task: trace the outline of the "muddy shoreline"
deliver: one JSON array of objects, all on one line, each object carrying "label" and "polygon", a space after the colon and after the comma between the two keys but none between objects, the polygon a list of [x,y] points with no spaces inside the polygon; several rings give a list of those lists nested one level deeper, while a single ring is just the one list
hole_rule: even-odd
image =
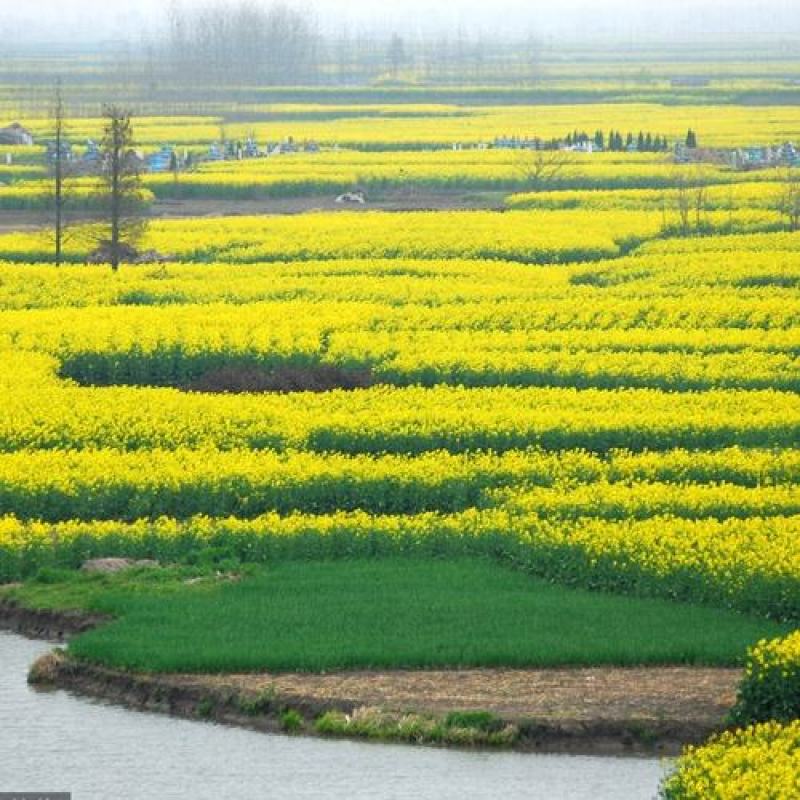
[{"label": "muddy shoreline", "polygon": [[[31,669],[31,683],[57,688],[131,709],[237,726],[259,731],[322,735],[316,724],[329,711],[348,716],[363,714],[419,714],[432,723],[444,720],[451,711],[487,711],[514,733],[513,740],[496,746],[526,752],[596,755],[674,756],[687,744],[699,743],[724,727],[725,712],[735,690],[738,671],[687,668],[615,669],[366,671],[312,675],[185,675],[136,673],[78,661],[58,649],[42,657]],[[0,600],[0,628],[32,638],[61,642],[108,620],[76,612],[37,611]],[[464,744],[456,741],[428,741],[411,737],[374,737],[388,741],[449,745]],[[363,736],[343,731],[340,735],[363,740]],[[291,729],[287,725],[288,713],[294,720]]]},{"label": "muddy shoreline", "polygon": [[0,629],[16,633],[29,638],[55,642],[65,642],[72,636],[85,632],[109,620],[101,615],[94,615],[78,611],[59,611],[43,609],[30,609],[0,598]]}]

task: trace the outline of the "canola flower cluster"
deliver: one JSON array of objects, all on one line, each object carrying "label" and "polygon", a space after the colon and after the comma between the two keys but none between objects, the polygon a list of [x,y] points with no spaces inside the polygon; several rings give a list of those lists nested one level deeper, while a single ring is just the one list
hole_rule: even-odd
[{"label": "canola flower cluster", "polygon": [[[511,260],[526,263],[552,263],[593,260],[619,255],[625,242],[637,242],[657,235],[661,224],[659,215],[652,212],[619,212],[588,215],[576,211],[495,213],[487,211],[469,211],[386,213],[372,211],[311,214],[279,217],[200,218],[183,220],[162,220],[152,223],[142,246],[190,263],[222,261],[242,264],[275,261],[334,260],[346,258],[371,259],[445,259],[454,258]],[[53,247],[37,233],[0,235],[0,259],[12,261],[47,261]],[[65,258],[77,261],[85,260],[88,248],[78,235],[65,250]],[[761,212],[743,212],[748,222],[760,228],[769,223],[769,216]],[[576,239],[575,230],[580,226],[581,236]]]},{"label": "canola flower cluster", "polygon": [[773,721],[719,735],[703,746],[692,748],[679,760],[679,770],[667,778],[662,787],[662,796],[667,800],[792,800],[800,795],[800,720],[785,724]]},{"label": "canola flower cluster", "polygon": [[[147,176],[145,185],[159,197],[213,197],[223,199],[238,199],[333,194],[358,186],[367,191],[370,199],[400,187],[435,191],[450,190],[522,191],[530,187],[538,156],[530,152],[495,150],[460,150],[406,151],[386,153],[345,150],[328,150],[320,153],[298,153],[265,159],[204,163],[196,170],[179,176],[160,174]],[[617,153],[590,154],[574,153],[557,156],[564,165],[547,178],[546,185],[550,190],[584,190],[578,194],[589,197],[599,192],[586,190],[619,189],[646,191],[664,190],[686,180],[702,181],[719,186],[716,193],[722,193],[722,186],[736,184],[735,197],[739,205],[747,205],[751,198],[769,197],[772,186],[761,183],[764,176],[752,173],[736,173],[717,167],[677,167],[663,158],[641,153],[623,158]],[[738,184],[745,182],[768,188],[750,193]],[[527,204],[517,197],[511,199],[510,205],[523,207]],[[607,203],[606,211],[626,206]],[[661,207],[650,203],[644,207]]]},{"label": "canola flower cluster", "polygon": [[[770,173],[766,179],[757,173],[749,173],[677,171],[666,173],[660,181],[654,169],[650,187],[617,189],[604,187],[598,179],[594,190],[589,184],[583,190],[553,190],[559,187],[548,187],[549,191],[523,192],[509,196],[505,202],[513,209],[545,209],[554,210],[576,208],[600,211],[627,210],[662,210],[674,224],[677,214],[679,188],[672,184],[678,184],[681,178],[691,186],[706,184],[703,203],[706,210],[722,210],[748,208],[774,209],[778,207],[785,187]],[[679,190],[692,194],[692,188]],[[737,182],[730,182],[733,174]]]},{"label": "canola flower cluster", "polygon": [[736,705],[732,715],[733,719],[740,724],[773,719],[786,721],[800,718],[800,631],[783,638],[762,641],[749,650],[745,670],[745,676],[740,686]]}]

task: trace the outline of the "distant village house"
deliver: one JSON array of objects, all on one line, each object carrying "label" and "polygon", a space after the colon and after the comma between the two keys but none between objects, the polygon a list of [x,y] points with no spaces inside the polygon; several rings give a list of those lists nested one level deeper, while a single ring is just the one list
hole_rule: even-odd
[{"label": "distant village house", "polygon": [[28,130],[16,122],[7,127],[0,129],[0,145],[21,146],[32,146],[34,143],[33,135]]},{"label": "distant village house", "polygon": [[800,167],[800,150],[791,141],[779,146],[755,146],[729,149],[691,148],[682,143],[675,145],[674,156],[675,163],[684,164],[713,164],[726,166],[739,171],[746,171],[782,167]]}]

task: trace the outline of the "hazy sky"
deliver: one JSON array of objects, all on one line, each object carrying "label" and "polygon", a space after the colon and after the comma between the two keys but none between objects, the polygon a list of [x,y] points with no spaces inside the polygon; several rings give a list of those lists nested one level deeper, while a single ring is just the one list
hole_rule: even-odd
[{"label": "hazy sky", "polygon": [[[314,9],[325,29],[337,31],[344,29],[400,30],[405,32],[453,30],[459,27],[468,32],[482,30],[488,33],[526,35],[529,31],[540,36],[597,35],[684,37],[708,33],[800,33],[799,0],[448,0],[437,2],[433,0],[289,0],[290,5]],[[160,27],[170,0],[0,0],[0,38],[13,41],[28,37],[64,40],[106,38],[146,27],[153,31]],[[178,0],[183,6],[202,5],[214,0]],[[255,0],[268,6],[270,0]]]}]

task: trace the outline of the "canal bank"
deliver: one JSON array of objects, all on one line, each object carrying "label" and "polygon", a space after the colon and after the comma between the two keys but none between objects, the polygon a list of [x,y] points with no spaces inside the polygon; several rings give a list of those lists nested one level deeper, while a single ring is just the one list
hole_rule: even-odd
[{"label": "canal bank", "polygon": [[[702,741],[724,726],[725,715],[733,702],[739,670],[692,667],[340,671],[322,674],[298,673],[208,675],[154,674],[128,671],[87,663],[59,652],[44,654],[31,671],[32,681],[135,709],[192,719],[204,719],[263,731],[390,740],[418,743],[513,749],[528,752],[655,756],[676,755],[684,745]],[[6,602],[0,604],[0,626],[28,635],[60,640],[102,622],[103,618],[51,611],[39,612]]]},{"label": "canal bank", "polygon": [[28,666],[54,645],[0,632],[0,733],[4,757],[0,763],[0,789],[71,791],[75,800],[103,800],[109,797],[124,797],[128,800],[185,800],[210,800],[231,794],[304,800],[322,796],[358,800],[420,798],[451,800],[493,798],[501,794],[507,800],[618,800],[652,800],[668,765],[658,759],[529,754],[436,748],[411,748],[393,745],[255,733],[247,730],[211,724],[200,725],[165,715],[132,713],[114,705],[82,699],[62,691],[41,691],[26,685]]}]

